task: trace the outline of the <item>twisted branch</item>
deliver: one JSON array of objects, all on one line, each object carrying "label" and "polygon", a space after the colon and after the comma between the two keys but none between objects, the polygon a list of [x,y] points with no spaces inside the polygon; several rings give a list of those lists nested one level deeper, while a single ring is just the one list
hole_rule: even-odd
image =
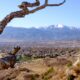
[{"label": "twisted branch", "polygon": [[[21,10],[20,11],[12,12],[8,15],[1,21],[0,22],[0,34],[1,34],[6,26],[12,19],[17,18],[26,17],[24,16],[32,13],[35,13],[36,11],[46,8],[44,7],[53,6],[61,6],[62,5],[67,1],[65,0],[63,2],[56,4],[50,4],[49,5],[48,0],[45,0],[45,3],[42,5],[40,5],[40,1],[39,0],[35,0],[37,1],[33,3],[26,2],[22,2],[21,6],[20,4],[19,7]],[[28,7],[37,7],[35,9],[29,10]]]}]

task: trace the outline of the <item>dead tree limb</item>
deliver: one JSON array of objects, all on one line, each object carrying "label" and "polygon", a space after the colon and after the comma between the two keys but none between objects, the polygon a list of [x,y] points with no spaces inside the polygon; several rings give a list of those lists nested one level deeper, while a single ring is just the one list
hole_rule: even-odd
[{"label": "dead tree limb", "polygon": [[8,54],[6,57],[0,58],[0,70],[3,69],[8,69],[9,67],[14,68],[14,66],[16,62],[16,56],[17,52],[21,49],[18,45],[17,47],[13,47],[15,48],[9,53]]},{"label": "dead tree limb", "polygon": [[[61,6],[62,5],[67,1],[65,0],[60,3],[56,4],[50,4],[49,5],[48,0],[45,0],[44,4],[42,5],[40,5],[40,1],[39,0],[35,0],[37,1],[33,3],[26,2],[22,2],[22,4],[18,6],[21,10],[19,11],[12,12],[5,17],[1,22],[0,20],[0,35],[4,30],[4,29],[9,22],[13,19],[15,18],[19,18],[26,17],[24,16],[32,13],[36,13],[35,12],[50,6]],[[30,10],[29,11],[28,7],[36,7],[34,9]]]}]

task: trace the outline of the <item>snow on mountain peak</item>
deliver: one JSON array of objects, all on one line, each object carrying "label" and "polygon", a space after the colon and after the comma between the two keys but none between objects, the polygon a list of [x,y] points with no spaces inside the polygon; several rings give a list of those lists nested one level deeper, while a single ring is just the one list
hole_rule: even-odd
[{"label": "snow on mountain peak", "polygon": [[54,26],[57,28],[63,28],[65,26],[61,24],[58,24]]}]

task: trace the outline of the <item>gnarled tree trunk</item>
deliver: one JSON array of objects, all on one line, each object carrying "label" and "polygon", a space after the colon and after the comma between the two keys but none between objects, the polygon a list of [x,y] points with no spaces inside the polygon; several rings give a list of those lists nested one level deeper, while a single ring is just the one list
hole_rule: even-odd
[{"label": "gnarled tree trunk", "polygon": [[[24,2],[23,1],[21,5],[19,5],[19,8],[22,10],[18,11],[12,12],[5,17],[1,22],[0,20],[0,34],[1,34],[8,23],[15,18],[20,18],[24,17],[24,16],[29,14],[34,13],[39,10],[43,9],[49,6],[60,6],[64,4],[66,0],[63,1],[63,2],[56,4],[50,4],[49,5],[48,0],[45,0],[45,3],[42,5],[40,5],[40,1],[39,0],[35,0],[37,1],[33,3]],[[35,9],[29,10],[28,7],[37,7]]]}]

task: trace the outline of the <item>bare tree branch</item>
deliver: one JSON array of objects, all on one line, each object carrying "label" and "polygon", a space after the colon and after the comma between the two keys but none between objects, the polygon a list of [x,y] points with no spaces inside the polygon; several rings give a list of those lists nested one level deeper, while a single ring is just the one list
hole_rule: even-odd
[{"label": "bare tree branch", "polygon": [[[14,12],[12,12],[8,15],[1,21],[0,22],[0,34],[1,34],[6,26],[12,19],[16,18],[20,18],[25,16],[26,15],[33,13],[37,11],[45,8],[45,7],[52,6],[61,6],[62,5],[67,1],[65,0],[63,2],[56,4],[48,4],[48,0],[45,0],[45,3],[42,5],[40,5],[40,1],[39,0],[35,0],[37,1],[33,3],[26,2],[22,2],[22,4],[18,6],[21,10],[22,8],[22,10]],[[28,9],[28,7],[37,7],[35,9],[31,10]]]},{"label": "bare tree branch", "polygon": [[65,0],[63,2],[56,4],[48,4],[48,0],[45,0],[45,4],[43,4],[43,5],[36,8],[30,11],[29,12],[29,13],[33,13],[39,10],[43,9],[48,6],[61,6],[62,5],[67,1]]},{"label": "bare tree branch", "polygon": [[63,1],[63,2],[56,4],[47,4],[47,6],[60,6],[66,2],[66,0]]}]

